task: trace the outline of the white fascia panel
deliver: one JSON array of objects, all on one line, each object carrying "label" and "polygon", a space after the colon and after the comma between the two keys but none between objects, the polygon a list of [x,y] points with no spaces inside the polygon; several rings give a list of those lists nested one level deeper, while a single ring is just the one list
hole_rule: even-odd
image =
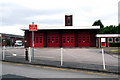
[{"label": "white fascia panel", "polygon": [[[37,29],[40,30],[49,30],[62,29],[100,29],[100,26],[81,26],[83,27],[79,26],[38,26]],[[24,30],[29,30],[29,25],[28,27],[26,26],[27,27],[22,27],[19,29]]]},{"label": "white fascia panel", "polygon": [[120,34],[97,34],[96,37],[120,37]]}]

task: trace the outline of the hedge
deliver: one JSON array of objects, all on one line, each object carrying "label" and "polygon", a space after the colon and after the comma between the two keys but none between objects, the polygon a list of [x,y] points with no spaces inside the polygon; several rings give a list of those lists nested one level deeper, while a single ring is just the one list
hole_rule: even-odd
[{"label": "hedge", "polygon": [[110,47],[120,47],[120,43],[110,43]]}]

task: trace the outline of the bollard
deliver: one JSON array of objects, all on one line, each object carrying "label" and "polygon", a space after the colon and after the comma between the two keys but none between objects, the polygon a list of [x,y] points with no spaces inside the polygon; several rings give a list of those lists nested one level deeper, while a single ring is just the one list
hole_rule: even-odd
[{"label": "bollard", "polygon": [[102,47],[102,55],[103,67],[104,71],[106,69],[105,62],[104,51]]},{"label": "bollard", "polygon": [[28,51],[26,47],[25,52],[25,60],[28,61]]},{"label": "bollard", "polygon": [[63,51],[62,53],[63,48],[61,48],[61,66],[63,66]]},{"label": "bollard", "polygon": [[5,46],[3,46],[2,58],[2,60],[5,60]]},{"label": "bollard", "polygon": [[29,63],[31,63],[31,47],[29,47]]}]

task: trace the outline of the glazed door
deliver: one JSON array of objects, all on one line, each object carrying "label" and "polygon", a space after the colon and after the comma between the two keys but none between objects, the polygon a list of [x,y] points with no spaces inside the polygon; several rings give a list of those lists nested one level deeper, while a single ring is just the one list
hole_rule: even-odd
[{"label": "glazed door", "polygon": [[48,32],[47,35],[47,47],[59,47],[59,33],[57,32]]},{"label": "glazed door", "polygon": [[[44,47],[44,34],[42,33],[34,33],[34,47]],[[31,48],[32,46],[32,33],[31,35]]]},{"label": "glazed door", "polygon": [[78,47],[90,47],[90,34],[88,33],[80,33],[82,34],[78,34]]},{"label": "glazed door", "polygon": [[62,47],[75,47],[75,35],[72,33],[63,33],[62,36]]}]

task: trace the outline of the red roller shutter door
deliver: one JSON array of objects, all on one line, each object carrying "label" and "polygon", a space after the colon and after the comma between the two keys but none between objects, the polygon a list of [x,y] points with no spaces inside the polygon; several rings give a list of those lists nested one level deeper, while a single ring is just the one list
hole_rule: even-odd
[{"label": "red roller shutter door", "polygon": [[62,47],[75,47],[75,37],[74,33],[63,33],[62,36]]},{"label": "red roller shutter door", "polygon": [[78,43],[78,47],[90,47],[90,34],[88,33],[80,33],[82,34],[78,34],[78,41],[77,39]]},{"label": "red roller shutter door", "polygon": [[[42,33],[34,33],[34,47],[44,47],[44,34]],[[32,46],[32,33],[31,35],[31,48]]]},{"label": "red roller shutter door", "polygon": [[59,33],[57,32],[48,32],[47,35],[47,47],[59,47]]}]

